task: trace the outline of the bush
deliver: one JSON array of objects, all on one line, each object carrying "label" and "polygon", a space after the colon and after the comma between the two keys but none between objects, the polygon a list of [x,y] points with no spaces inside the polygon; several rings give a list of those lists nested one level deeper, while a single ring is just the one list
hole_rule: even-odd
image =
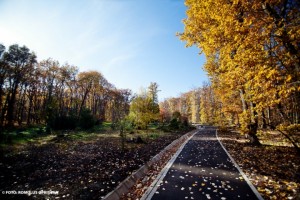
[{"label": "bush", "polygon": [[81,113],[80,114],[79,123],[79,127],[83,129],[89,129],[93,127],[96,123],[96,121],[91,112],[89,109],[83,109]]},{"label": "bush", "polygon": [[[74,113],[72,113],[68,115],[58,115],[54,116],[50,122],[50,128],[54,130],[73,130],[79,127],[82,129],[89,129],[95,126],[97,121],[96,121],[91,112],[89,109],[83,109],[79,116],[79,117]],[[102,122],[98,121],[98,125],[99,124]]]},{"label": "bush", "polygon": [[56,115],[50,124],[51,128],[55,130],[72,130],[76,128],[77,124],[77,119],[75,115],[68,115],[70,116],[63,115],[59,116],[59,114],[57,117]]},{"label": "bush", "polygon": [[179,127],[179,123],[175,117],[174,120],[173,118],[170,122],[170,126],[169,124],[170,128],[174,129],[178,129]]}]

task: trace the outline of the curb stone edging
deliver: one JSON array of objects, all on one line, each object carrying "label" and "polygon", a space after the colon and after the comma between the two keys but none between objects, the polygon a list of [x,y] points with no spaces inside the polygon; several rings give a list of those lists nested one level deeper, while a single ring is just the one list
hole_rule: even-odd
[{"label": "curb stone edging", "polygon": [[220,140],[219,136],[218,138],[218,133],[216,129],[216,136],[218,140],[218,141],[230,159],[239,172],[247,183],[253,192],[259,200],[264,200],[263,198],[251,182],[246,175],[241,169],[238,165],[233,158],[225,148],[221,141]]},{"label": "curb stone edging", "polygon": [[194,133],[189,136],[185,140],[175,153],[168,162],[158,175],[156,178],[149,187],[140,199],[141,200],[147,200],[151,199],[154,194],[156,191],[155,187],[157,184],[157,183],[161,182],[166,175],[168,171],[176,159],[183,149],[186,144],[198,131],[195,131]]},{"label": "curb stone edging", "polygon": [[166,147],[159,153],[155,155],[152,159],[133,173],[122,182],[112,191],[106,195],[103,199],[108,200],[113,200],[120,199],[123,194],[127,193],[132,186],[141,178],[146,175],[146,174],[149,170],[150,166],[152,165],[162,157],[166,151],[170,149],[177,144],[178,144],[183,138],[185,142],[190,136],[189,135],[193,134],[197,129],[189,132],[185,134],[179,138],[174,141]]}]

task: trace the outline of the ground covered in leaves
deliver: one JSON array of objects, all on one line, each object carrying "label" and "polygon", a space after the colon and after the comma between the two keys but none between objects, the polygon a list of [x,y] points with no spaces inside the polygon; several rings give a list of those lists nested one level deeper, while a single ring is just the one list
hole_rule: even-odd
[{"label": "ground covered in leaves", "polygon": [[[41,145],[31,144],[17,151],[9,151],[1,152],[0,169],[0,193],[5,194],[5,199],[58,199],[62,198],[71,199],[99,199],[111,191],[122,181],[129,175],[148,161],[165,147],[180,136],[180,134],[170,134],[148,140],[146,143],[139,144],[133,143],[126,143],[127,148],[122,152],[120,138],[116,137],[99,138],[91,140],[83,141],[73,140],[69,137],[55,138]],[[31,192],[31,195],[14,194],[21,193],[27,193]]]},{"label": "ground covered in leaves", "polygon": [[263,197],[265,199],[300,199],[300,157],[292,146],[283,146],[283,144],[276,141],[279,136],[277,133],[270,133],[266,132],[260,135],[260,138],[263,144],[260,146],[251,146],[247,143],[248,141],[241,137],[239,133],[226,131],[228,132],[219,132],[218,134],[222,142],[231,155],[256,188]]},{"label": "ground covered in leaves", "polygon": [[130,200],[141,199],[144,194],[158,176],[169,161],[171,159],[181,146],[187,139],[193,135],[194,131],[192,131],[188,133],[183,137],[179,138],[175,144],[171,146],[168,150],[164,151],[160,159],[152,164],[149,168],[148,172],[136,182],[134,186],[130,188],[130,190],[119,199],[124,200]]}]

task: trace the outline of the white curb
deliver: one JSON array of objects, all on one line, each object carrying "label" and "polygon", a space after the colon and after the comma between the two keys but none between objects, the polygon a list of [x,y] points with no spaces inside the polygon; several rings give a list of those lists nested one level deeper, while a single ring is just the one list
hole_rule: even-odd
[{"label": "white curb", "polygon": [[189,137],[180,147],[177,151],[168,162],[164,168],[162,170],[157,177],[148,188],[144,194],[141,198],[140,200],[150,200],[155,193],[157,189],[159,184],[163,179],[166,175],[172,165],[178,156],[179,155],[186,144],[195,134],[199,132],[200,131],[197,131]]},{"label": "white curb", "polygon": [[242,176],[249,186],[254,193],[257,197],[259,200],[263,200],[263,198],[253,185],[250,181],[246,175],[241,169],[229,153],[225,148],[221,142],[218,136],[217,131],[216,129],[216,136],[220,144],[228,156],[231,160],[234,165]]},{"label": "white curb", "polygon": [[[122,182],[112,191],[106,195],[103,199],[108,200],[114,200],[119,199],[130,190],[131,187],[135,184],[137,180],[144,176],[145,176],[148,171],[150,166],[155,162],[160,159],[161,159],[161,156],[169,149],[170,149],[179,142],[182,138],[187,137],[187,135],[191,132],[188,132],[176,140],[174,141],[166,147],[159,153],[155,156],[143,166],[136,171],[130,176],[128,177]],[[193,136],[195,134],[194,132]]]}]

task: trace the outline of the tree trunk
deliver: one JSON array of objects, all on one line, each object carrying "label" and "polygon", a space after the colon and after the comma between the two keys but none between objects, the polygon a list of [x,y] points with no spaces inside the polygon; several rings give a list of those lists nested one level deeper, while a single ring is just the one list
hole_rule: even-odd
[{"label": "tree trunk", "polygon": [[246,102],[244,97],[245,91],[242,89],[238,90],[240,91],[240,97],[242,102],[243,110],[244,111],[246,111],[248,108],[248,106]]},{"label": "tree trunk", "polygon": [[249,127],[249,135],[250,143],[254,145],[261,145],[257,136],[258,124],[258,120],[257,113],[255,109],[256,105],[256,104],[252,102],[250,103],[252,112],[251,113],[252,117],[251,115],[251,123]]},{"label": "tree trunk", "polygon": [[262,128],[265,129],[267,128],[267,124],[265,115],[264,111],[261,112],[262,118],[262,123],[263,121]]},{"label": "tree trunk", "polygon": [[5,100],[5,103],[3,104],[2,111],[0,114],[1,114],[0,118],[1,122],[0,120],[1,127],[2,125],[4,128],[5,124],[5,117],[7,109],[8,101],[8,100],[10,97],[9,93],[8,93]]},{"label": "tree trunk", "polygon": [[13,127],[14,125],[14,114],[16,98],[16,95],[19,84],[19,81],[16,80],[14,84],[13,89],[12,89],[10,98],[8,102],[7,115],[7,127]]},{"label": "tree trunk", "polygon": [[240,121],[238,113],[236,113],[237,122],[237,126],[240,127],[241,123],[240,125]]},{"label": "tree trunk", "polygon": [[27,125],[30,125],[31,123],[31,114],[33,102],[33,96],[32,95],[34,94],[30,94],[29,100],[29,104],[27,116]]},{"label": "tree trunk", "polygon": [[298,91],[295,92],[294,108],[294,124],[299,124],[300,120],[300,115],[299,117],[300,111],[300,105],[299,107],[300,101],[300,92]]},{"label": "tree trunk", "polygon": [[274,129],[273,124],[272,126],[271,115],[271,109],[269,106],[266,110],[267,114],[267,127],[270,129]]},{"label": "tree trunk", "polygon": [[250,143],[253,145],[258,146],[262,144],[260,143],[258,138],[257,135],[258,124],[256,123],[250,123],[252,124],[248,125],[249,131],[248,136],[247,134],[249,141],[250,139]]},{"label": "tree trunk", "polygon": [[24,89],[22,85],[21,90],[22,91],[23,91],[20,98],[18,105],[18,111],[16,116],[18,123],[19,126],[21,126],[23,121],[24,112],[26,104],[26,99],[27,87],[25,84],[24,88],[25,87]]},{"label": "tree trunk", "polygon": [[[254,145],[260,145],[259,138],[258,140],[257,134],[258,124],[257,113],[254,108],[255,108],[255,104],[251,102],[250,104],[251,108],[251,119],[250,124],[247,125],[249,131],[247,135],[246,133],[246,138],[248,138],[249,139],[251,144]],[[244,112],[248,110],[249,108],[249,107],[244,97],[245,93],[246,92],[242,89],[240,89],[240,95],[242,103],[243,109]]]},{"label": "tree trunk", "polygon": [[80,116],[80,112],[81,113],[86,100],[87,96],[89,92],[87,89],[83,97],[79,110],[78,116]]},{"label": "tree trunk", "polygon": [[280,102],[278,105],[277,103],[277,108],[279,112],[279,114],[283,122],[287,122],[288,124],[292,124],[290,118],[284,113],[282,104]]}]

